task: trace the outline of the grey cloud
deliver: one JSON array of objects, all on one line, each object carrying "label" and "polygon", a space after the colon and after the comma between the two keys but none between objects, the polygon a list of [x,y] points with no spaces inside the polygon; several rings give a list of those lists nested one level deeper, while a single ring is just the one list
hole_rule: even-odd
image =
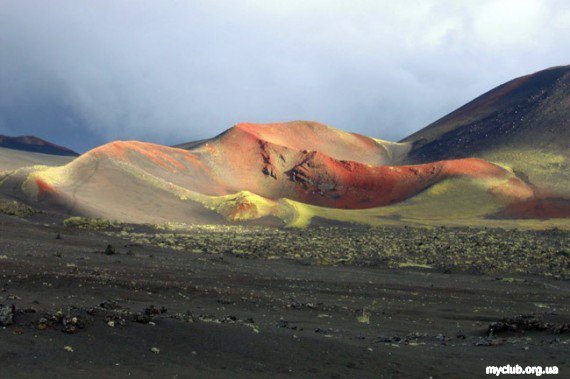
[{"label": "grey cloud", "polygon": [[168,144],[209,137],[241,121],[263,122],[305,119],[320,121],[347,130],[392,140],[398,140],[505,80],[554,65],[568,63],[570,47],[565,41],[570,31],[570,6],[565,1],[402,1],[262,1],[48,1],[4,0],[0,9],[0,134],[34,134],[82,151],[113,139],[139,139]]}]

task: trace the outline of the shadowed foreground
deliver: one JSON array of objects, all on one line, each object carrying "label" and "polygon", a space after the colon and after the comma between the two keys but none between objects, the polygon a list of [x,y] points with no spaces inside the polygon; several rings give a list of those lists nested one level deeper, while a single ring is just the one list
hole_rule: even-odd
[{"label": "shadowed foreground", "polygon": [[[314,265],[314,260],[243,254],[238,248],[212,253],[195,244],[200,253],[187,246],[156,247],[173,233],[148,229],[114,232],[48,226],[0,215],[0,304],[15,305],[14,323],[0,329],[0,377],[88,377],[115,376],[162,377],[228,376],[405,377],[483,377],[486,365],[558,365],[562,375],[570,369],[568,362],[569,285],[564,279],[568,251],[560,247],[559,279],[549,278],[546,271],[524,276],[506,272],[495,275],[465,272],[461,267],[446,266],[435,256],[431,265],[392,260],[333,266]],[[569,235],[560,231],[528,238],[544,245],[543,255],[552,253]],[[211,231],[200,238],[224,240],[214,246],[229,244],[240,234]],[[358,249],[358,240],[367,234],[346,229],[346,246]],[[302,232],[281,230],[292,241],[303,241],[309,237]],[[318,235],[318,228],[310,230],[310,239],[328,238],[329,234]],[[497,263],[497,267],[513,271],[517,266]],[[478,242],[473,230],[464,237]],[[403,247],[410,239],[394,242]],[[387,268],[397,264],[403,268]],[[182,233],[175,238],[184,240]]]}]

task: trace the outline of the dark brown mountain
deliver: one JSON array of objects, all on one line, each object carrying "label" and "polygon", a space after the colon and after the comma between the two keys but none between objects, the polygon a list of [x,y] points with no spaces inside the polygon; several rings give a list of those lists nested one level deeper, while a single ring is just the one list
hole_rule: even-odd
[{"label": "dark brown mountain", "polygon": [[412,142],[413,146],[408,159],[416,163],[475,156],[484,157],[488,152],[507,149],[512,150],[528,150],[567,154],[570,147],[570,66],[561,66],[548,69],[512,80],[495,88],[406,138],[401,142]]},{"label": "dark brown mountain", "polygon": [[12,137],[0,135],[0,147],[17,150],[62,156],[78,156],[79,154],[72,150],[52,143],[34,136],[24,136]]}]

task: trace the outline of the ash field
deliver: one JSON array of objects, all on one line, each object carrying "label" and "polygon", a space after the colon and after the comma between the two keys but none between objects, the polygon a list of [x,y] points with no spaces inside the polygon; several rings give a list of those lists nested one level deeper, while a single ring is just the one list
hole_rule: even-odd
[{"label": "ash field", "polygon": [[197,226],[184,230],[79,219],[53,221],[55,216],[40,212],[22,219],[1,214],[0,279],[0,324],[0,356],[2,377],[149,377],[249,377],[253,376],[372,377],[483,376],[487,365],[519,364],[558,366],[562,373],[570,368],[567,351],[570,342],[568,264],[570,232],[559,230],[529,232],[497,229],[319,226],[302,230],[247,226]]}]

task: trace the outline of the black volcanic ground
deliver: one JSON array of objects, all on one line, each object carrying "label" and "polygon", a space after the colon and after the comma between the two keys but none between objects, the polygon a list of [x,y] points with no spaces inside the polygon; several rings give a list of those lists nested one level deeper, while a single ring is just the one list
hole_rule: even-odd
[{"label": "black volcanic ground", "polygon": [[[486,230],[484,234],[466,229],[430,230],[407,228],[378,229],[314,228],[303,231],[243,227],[205,228],[188,232],[99,224],[50,225],[53,216],[40,214],[24,220],[0,214],[0,323],[0,377],[321,377],[325,378],[356,377],[483,377],[486,365],[557,365],[563,374],[570,370],[568,358],[569,282],[550,272],[565,272],[563,256],[557,258],[562,265],[553,270],[544,260],[551,254],[569,254],[558,246],[569,238],[567,231],[530,233]],[[349,245],[356,252],[373,242],[370,238],[388,238],[395,250],[375,249],[378,255],[362,262],[338,261]],[[532,247],[532,254],[496,255],[484,260],[486,249],[492,250],[498,238]],[[444,241],[455,241],[451,246],[471,251],[482,272],[474,269],[458,254],[457,266],[447,261],[451,255],[437,246]],[[425,262],[424,253],[434,247],[430,265],[416,263],[398,268],[397,262]],[[268,255],[282,253],[291,250],[291,258]],[[410,251],[399,258],[397,245]],[[515,273],[519,270],[538,270],[532,275]],[[266,248],[252,249],[266,241]],[[307,255],[296,258],[295,251]]]}]

